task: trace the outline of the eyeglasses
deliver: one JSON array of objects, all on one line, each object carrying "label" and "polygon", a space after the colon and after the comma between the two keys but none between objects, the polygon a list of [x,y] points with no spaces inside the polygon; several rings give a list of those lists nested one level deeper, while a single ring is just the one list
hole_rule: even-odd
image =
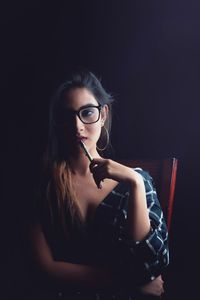
[{"label": "eyeglasses", "polygon": [[102,106],[100,105],[96,106],[90,105],[89,106],[81,108],[78,110],[77,111],[73,110],[66,109],[62,111],[62,113],[58,118],[57,122],[55,122],[59,125],[63,125],[67,123],[72,120],[73,120],[74,116],[77,115],[81,121],[85,124],[92,124],[98,122],[98,121],[100,117],[100,112],[102,108]]}]

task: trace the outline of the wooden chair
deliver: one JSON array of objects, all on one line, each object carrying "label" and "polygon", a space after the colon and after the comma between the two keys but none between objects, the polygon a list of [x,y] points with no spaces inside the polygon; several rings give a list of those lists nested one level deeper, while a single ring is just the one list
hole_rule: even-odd
[{"label": "wooden chair", "polygon": [[139,167],[146,171],[148,171],[153,179],[161,206],[167,223],[168,231],[170,230],[173,208],[175,188],[176,183],[177,167],[178,160],[175,158],[169,158],[165,159],[140,159],[126,160],[120,161],[124,164],[131,167]]}]

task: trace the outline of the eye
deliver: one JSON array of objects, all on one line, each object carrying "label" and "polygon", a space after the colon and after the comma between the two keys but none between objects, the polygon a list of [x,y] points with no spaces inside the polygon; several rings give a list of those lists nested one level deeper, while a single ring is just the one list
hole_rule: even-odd
[{"label": "eye", "polygon": [[95,112],[95,108],[93,107],[89,107],[91,108],[86,108],[80,111],[80,114],[82,118],[89,118],[89,117],[93,116],[93,115]]}]

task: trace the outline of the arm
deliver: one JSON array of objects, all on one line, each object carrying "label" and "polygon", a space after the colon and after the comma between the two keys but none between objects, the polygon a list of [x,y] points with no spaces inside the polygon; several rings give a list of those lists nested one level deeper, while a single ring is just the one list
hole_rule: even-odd
[{"label": "arm", "polygon": [[136,171],[112,161],[101,159],[94,159],[91,167],[97,186],[105,178],[110,178],[119,181],[123,181],[128,183],[130,193],[128,199],[128,223],[125,215],[123,222],[119,225],[119,238],[117,242],[121,250],[121,265],[123,265],[125,269],[130,271],[132,275],[132,282],[135,280],[138,285],[141,285],[154,280],[161,274],[166,265],[168,265],[168,251],[167,230],[156,192],[152,184],[152,179],[149,174],[141,170],[142,169]]},{"label": "arm", "polygon": [[[148,173],[138,169],[137,172],[139,172],[143,178],[145,189],[147,206],[150,223],[151,225],[149,233],[146,238],[141,241],[135,245],[135,250],[141,251],[143,253],[145,262],[147,267],[151,269],[151,265],[156,264],[161,267],[167,266],[169,262],[168,251],[168,234],[167,229],[162,210],[161,209],[160,204],[158,200],[156,191],[153,186],[152,178],[150,177]],[[159,267],[155,274],[159,272]]]},{"label": "arm", "polygon": [[159,229],[161,236],[158,237],[162,239],[162,233],[165,240],[166,238],[166,228],[159,202],[158,201],[157,196],[152,184],[152,179],[147,172],[142,171],[141,169],[136,171],[130,168],[120,164],[114,161],[107,159],[98,158],[93,160],[90,166],[91,172],[93,173],[94,179],[98,187],[100,187],[100,183],[106,178],[109,178],[119,182],[124,182],[128,185],[130,193],[129,192],[128,209],[128,226],[126,230],[133,242],[139,242],[145,239],[152,231],[152,226],[154,230],[155,228]]},{"label": "arm", "polygon": [[138,241],[142,240],[148,233],[150,229],[150,222],[148,214],[144,184],[142,176],[130,168],[108,159],[101,159],[93,159],[90,166],[91,172],[93,173],[94,179],[98,187],[101,188],[104,186],[100,184],[105,178],[108,178],[120,182],[124,182],[128,184],[130,188],[130,193],[129,206],[128,212],[129,211],[128,217],[129,223],[129,230],[130,236],[133,240]]},{"label": "arm", "polygon": [[92,266],[75,264],[67,262],[61,261],[55,261],[52,254],[51,250],[47,242],[41,226],[40,224],[35,224],[30,230],[29,232],[31,244],[31,250],[34,261],[38,270],[47,278],[54,283],[62,286],[66,286],[68,284],[72,285],[78,288],[105,288],[110,286],[112,277],[110,271],[103,268]]},{"label": "arm", "polygon": [[133,175],[129,182],[130,186],[130,192],[128,206],[128,234],[133,241],[138,242],[144,239],[148,234],[150,230],[150,219],[149,219],[147,206],[145,188],[144,184],[143,179],[137,172],[131,170]]},{"label": "arm", "polygon": [[[126,232],[123,239],[122,237],[122,242],[126,243],[126,250],[129,254],[126,264],[131,262],[131,257],[133,260],[133,265],[137,260],[137,268],[138,274],[140,274],[137,278],[139,286],[142,285],[140,289],[141,293],[147,293],[153,289],[156,295],[157,291],[163,292],[163,282],[160,275],[168,264],[169,262],[168,239],[168,234],[166,225],[160,205],[157,196],[156,192],[153,186],[152,179],[147,172],[145,172],[140,169],[136,171],[139,172],[143,178],[145,188],[146,200],[149,218],[151,227],[149,233],[144,239],[139,241],[135,243],[130,237],[126,237]],[[129,202],[131,199],[129,196]]]}]

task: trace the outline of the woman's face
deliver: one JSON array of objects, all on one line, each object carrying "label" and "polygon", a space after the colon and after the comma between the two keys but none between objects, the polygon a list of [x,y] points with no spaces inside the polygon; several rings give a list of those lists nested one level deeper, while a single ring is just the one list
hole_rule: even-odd
[{"label": "woman's face", "polygon": [[[85,144],[90,152],[93,153],[96,151],[96,144],[99,138],[101,133],[101,129],[105,121],[107,115],[108,109],[106,105],[100,110],[100,115],[98,109],[95,108],[94,111],[88,106],[97,106],[99,105],[97,101],[93,95],[88,89],[84,88],[74,88],[64,93],[64,116],[66,116],[64,124],[64,138],[66,138],[67,144],[71,146],[73,150],[74,149],[80,149],[79,143],[81,139]],[[86,123],[95,113],[95,122],[98,115],[99,115],[99,118],[97,122],[90,124],[86,124],[82,122],[78,115],[73,112],[79,111],[79,116],[80,114],[82,119],[86,118]],[[81,111],[80,109],[85,109]]]}]

